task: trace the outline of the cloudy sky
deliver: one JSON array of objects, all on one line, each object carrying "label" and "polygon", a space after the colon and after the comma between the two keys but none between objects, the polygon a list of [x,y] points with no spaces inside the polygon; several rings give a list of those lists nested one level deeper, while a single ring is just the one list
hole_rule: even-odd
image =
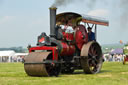
[{"label": "cloudy sky", "polygon": [[[110,21],[108,22],[110,23],[109,27],[99,26],[98,27],[98,41],[100,44],[104,44],[119,43],[120,39],[121,40],[125,43],[126,42],[128,42],[128,17],[127,9],[128,7],[128,1],[126,0],[0,0],[0,48],[3,47],[7,47],[20,46],[27,47],[28,44],[36,45],[37,40],[37,36],[40,35],[41,32],[46,32],[49,36],[49,7],[53,5],[56,5],[58,9],[57,8],[57,13],[66,12],[68,11],[75,12],[82,14],[86,14],[94,16],[96,16],[105,18]],[[54,2],[59,2],[59,4],[57,3]]]}]

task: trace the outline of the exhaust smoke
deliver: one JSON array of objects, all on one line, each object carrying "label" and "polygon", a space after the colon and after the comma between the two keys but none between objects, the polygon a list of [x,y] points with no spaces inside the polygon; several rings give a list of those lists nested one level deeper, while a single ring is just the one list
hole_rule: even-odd
[{"label": "exhaust smoke", "polygon": [[[112,13],[118,14],[119,12],[120,10],[120,12],[119,16],[116,17],[120,20],[116,23],[120,24],[121,28],[123,25],[123,28],[127,28],[128,26],[128,10],[127,12],[128,6],[128,0],[108,0],[110,1],[106,0],[54,0],[54,2],[52,6],[55,7],[66,6],[71,4],[75,4],[79,3],[82,4],[82,6],[80,7],[84,8],[82,7],[83,5],[86,10],[86,7],[88,9],[92,9],[96,6],[100,4],[103,4],[105,7],[107,4],[108,7],[112,7],[113,11],[112,9]],[[116,4],[117,7],[115,7]]]},{"label": "exhaust smoke", "polygon": [[[85,5],[91,7],[95,4],[96,0],[55,0],[52,6],[53,7],[66,6],[72,3],[77,3],[75,2],[80,3],[85,3]],[[92,3],[93,3],[93,4],[92,5]]]},{"label": "exhaust smoke", "polygon": [[67,5],[73,2],[73,1],[77,1],[75,0],[55,0],[55,1],[52,6],[53,7],[55,7]]}]

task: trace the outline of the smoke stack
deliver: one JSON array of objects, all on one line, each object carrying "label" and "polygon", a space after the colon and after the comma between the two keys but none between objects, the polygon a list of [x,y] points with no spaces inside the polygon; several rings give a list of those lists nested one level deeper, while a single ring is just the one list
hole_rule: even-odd
[{"label": "smoke stack", "polygon": [[58,8],[54,7],[50,7],[49,10],[50,8],[50,35],[51,37],[55,37],[55,31],[56,19],[56,9]]}]

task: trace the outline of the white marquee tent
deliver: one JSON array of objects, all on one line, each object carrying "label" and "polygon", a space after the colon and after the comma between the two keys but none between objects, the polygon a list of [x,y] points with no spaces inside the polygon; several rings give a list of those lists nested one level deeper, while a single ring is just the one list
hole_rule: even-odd
[{"label": "white marquee tent", "polygon": [[7,50],[9,51],[0,51],[0,62],[21,62],[22,58],[23,58],[27,55],[29,54],[27,53],[16,53],[16,52],[12,50]]},{"label": "white marquee tent", "polygon": [[0,51],[0,62],[4,61],[5,62],[10,62],[12,56],[13,57],[15,55],[15,51],[11,50],[7,50],[9,51]]}]

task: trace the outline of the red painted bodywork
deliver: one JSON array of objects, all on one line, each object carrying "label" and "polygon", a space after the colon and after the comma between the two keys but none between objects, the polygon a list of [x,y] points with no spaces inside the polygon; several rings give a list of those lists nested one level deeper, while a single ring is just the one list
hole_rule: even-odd
[{"label": "red painted bodywork", "polygon": [[77,47],[80,49],[78,50],[81,50],[83,45],[84,44],[88,42],[88,34],[84,26],[82,25],[80,25],[76,27],[75,39]]},{"label": "red painted bodywork", "polygon": [[74,45],[69,45],[66,43],[62,42],[61,45],[62,43],[62,50],[60,55],[63,56],[73,56],[74,52],[75,54],[75,50],[76,50]]},{"label": "red painted bodywork", "polygon": [[63,32],[63,40],[69,41],[73,41],[74,39],[73,33],[67,33]]},{"label": "red painted bodywork", "polygon": [[43,36],[39,41],[39,42],[43,42],[45,40]]},{"label": "red painted bodywork", "polygon": [[[75,46],[73,45],[68,45],[67,43],[63,42],[60,44],[62,45],[62,49],[60,55],[63,56],[73,56],[73,55],[75,52]],[[29,52],[33,52],[35,50],[45,50],[52,51],[53,59],[54,60],[58,60],[58,51],[57,47],[54,47],[42,46],[41,47],[39,46],[35,47],[31,47],[29,50]]]},{"label": "red painted bodywork", "polygon": [[[61,42],[60,45],[61,43],[61,48],[58,48],[58,46],[43,46],[31,47],[29,50],[29,52],[33,52],[35,50],[44,50],[51,51],[52,53],[53,58],[51,59],[56,60],[58,60],[58,54],[60,54],[60,56],[74,56],[74,54],[76,51],[76,45],[77,47],[80,51],[84,43],[88,42],[88,35],[86,30],[84,26],[82,25],[80,25],[78,26],[74,29],[75,31],[75,33],[70,33],[62,32],[63,34],[63,39],[59,41]],[[44,41],[44,40],[43,36],[39,41],[40,42]]]},{"label": "red painted bodywork", "polygon": [[45,50],[52,51],[53,59],[54,60],[58,60],[58,55],[57,48],[55,47],[42,46],[41,47],[37,46],[38,47],[33,47],[29,48],[29,52],[31,52],[35,50]]}]

